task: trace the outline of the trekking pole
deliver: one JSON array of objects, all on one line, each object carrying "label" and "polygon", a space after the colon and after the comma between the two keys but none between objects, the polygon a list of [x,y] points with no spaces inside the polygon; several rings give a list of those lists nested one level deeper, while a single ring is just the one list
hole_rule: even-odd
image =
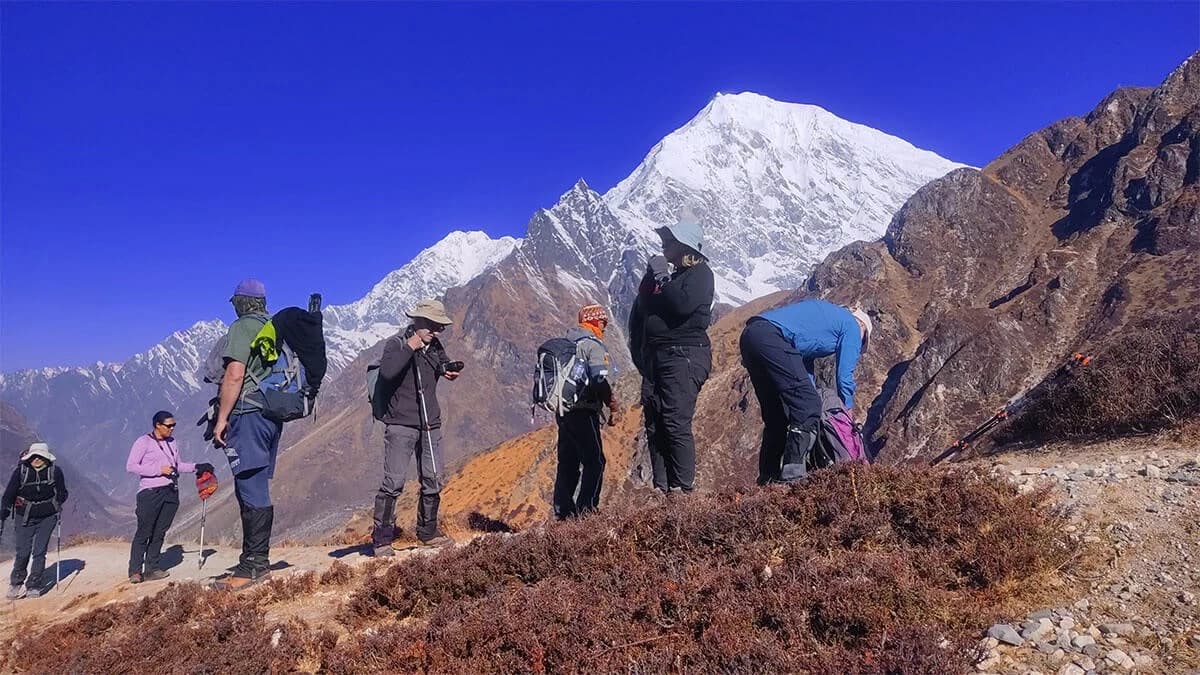
[{"label": "trekking pole", "polygon": [[202,570],[204,564],[206,560],[204,545],[204,540],[207,512],[207,501],[218,490],[218,484],[215,475],[210,470],[205,470],[201,473],[198,468],[196,481],[198,493],[202,506],[202,513],[200,527],[198,561],[198,570]]},{"label": "trekking pole", "polygon": [[202,569],[205,561],[204,550],[204,538],[206,519],[207,501],[205,498],[202,502],[202,516],[200,526],[199,551],[198,570]]},{"label": "trekking pole", "polygon": [[[426,443],[428,439],[428,449],[430,453],[431,467],[435,476],[437,473],[436,460],[434,459],[431,439],[428,438],[429,430],[429,423],[427,411],[419,365],[414,360],[413,369],[417,389],[419,414],[421,425],[420,437],[422,445],[422,453],[427,448]],[[423,355],[427,349],[427,345],[421,349]]]},{"label": "trekking pole", "polygon": [[935,465],[968,448],[970,444],[987,434],[991,430],[1009,418],[1026,404],[1028,395],[1044,384],[1054,381],[1071,370],[1073,366],[1088,367],[1095,358],[1080,352],[1076,352],[1046,380],[1023,391],[1014,397],[991,417],[931,460],[930,465]]},{"label": "trekking pole", "polygon": [[56,543],[55,579],[54,580],[55,585],[58,587],[59,583],[61,560],[61,514],[56,514]]},{"label": "trekking pole", "polygon": [[982,436],[988,431],[1009,417],[1009,408],[1002,408],[984,423],[973,430],[961,439],[947,448],[929,463],[935,465],[956,454],[968,448],[970,444]]}]

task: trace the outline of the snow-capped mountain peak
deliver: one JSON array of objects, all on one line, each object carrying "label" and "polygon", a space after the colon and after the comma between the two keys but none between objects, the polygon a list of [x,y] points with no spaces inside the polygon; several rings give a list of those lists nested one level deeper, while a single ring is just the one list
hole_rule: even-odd
[{"label": "snow-capped mountain peak", "polygon": [[389,273],[361,299],[344,305],[331,305],[324,310],[327,349],[332,368],[340,370],[364,350],[394,333],[407,323],[406,313],[418,300],[428,297],[440,297],[450,288],[461,286],[496,264],[514,250],[520,241],[509,236],[495,239],[480,231],[455,231],[423,251],[402,267]]},{"label": "snow-capped mountain peak", "polygon": [[841,119],[818,106],[780,102],[754,93],[718,94],[696,117],[655,145],[639,167],[604,196],[607,205],[644,245],[652,247],[657,243],[653,228],[674,222],[684,206],[691,207],[705,224],[706,252],[713,262],[720,299],[735,305],[780,289],[798,286],[812,266],[830,252],[852,241],[878,238],[902,203],[923,184],[961,166],[880,131]]}]

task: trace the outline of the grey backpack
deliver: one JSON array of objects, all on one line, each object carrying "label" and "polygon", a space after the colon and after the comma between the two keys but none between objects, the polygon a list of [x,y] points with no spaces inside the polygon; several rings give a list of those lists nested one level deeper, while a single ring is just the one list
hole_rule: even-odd
[{"label": "grey backpack", "polygon": [[386,383],[380,376],[380,361],[375,361],[367,365],[366,383],[367,399],[371,407],[372,417],[376,420],[382,421],[386,415],[391,393],[384,391]]}]

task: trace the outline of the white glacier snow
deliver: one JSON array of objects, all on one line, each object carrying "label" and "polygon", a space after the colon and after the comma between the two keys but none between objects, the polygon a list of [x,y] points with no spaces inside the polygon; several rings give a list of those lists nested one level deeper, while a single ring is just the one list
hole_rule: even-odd
[{"label": "white glacier snow", "polygon": [[604,194],[604,202],[648,250],[658,246],[654,228],[674,222],[682,208],[690,207],[705,223],[706,248],[716,273],[719,299],[736,305],[779,289],[797,287],[813,266],[831,252],[855,240],[873,240],[881,236],[894,213],[921,185],[963,166],[880,131],[841,119],[817,106],[781,102],[753,93],[719,94],[696,117],[658,143],[630,176]]}]

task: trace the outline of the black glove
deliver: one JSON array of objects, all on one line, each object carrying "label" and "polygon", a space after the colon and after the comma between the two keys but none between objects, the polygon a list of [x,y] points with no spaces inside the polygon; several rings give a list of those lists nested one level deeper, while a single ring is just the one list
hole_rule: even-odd
[{"label": "black glove", "polygon": [[197,463],[195,466],[195,472],[197,475],[201,475],[204,473],[216,473],[212,464],[206,463]]},{"label": "black glove", "polygon": [[655,279],[661,282],[669,278],[670,271],[667,259],[663,255],[658,255],[650,258],[647,269]]}]

